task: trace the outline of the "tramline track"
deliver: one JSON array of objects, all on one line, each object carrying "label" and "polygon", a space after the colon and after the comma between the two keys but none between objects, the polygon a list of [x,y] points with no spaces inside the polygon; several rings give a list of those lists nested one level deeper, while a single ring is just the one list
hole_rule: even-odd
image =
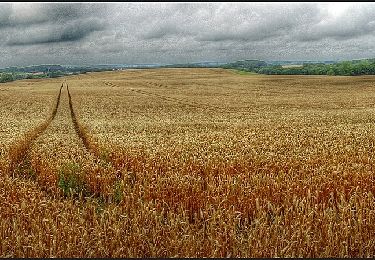
[{"label": "tramline track", "polygon": [[[66,195],[73,194],[74,198],[84,196],[109,198],[111,193],[112,183],[116,181],[116,171],[110,164],[106,166],[102,164],[97,165],[100,160],[98,150],[85,129],[77,121],[74,111],[69,90],[67,84],[63,83],[60,88],[56,102],[49,117],[41,124],[27,132],[22,139],[14,143],[11,147],[8,156],[7,165],[3,165],[4,170],[9,176],[16,177],[30,178],[37,183],[40,189],[52,197],[54,197],[61,192]],[[64,84],[66,84],[66,97],[62,96]]]},{"label": "tramline track", "polygon": [[58,96],[57,97],[56,102],[53,108],[50,116],[42,123],[36,127],[28,131],[22,138],[11,145],[8,156],[8,165],[5,166],[5,171],[10,175],[14,175],[19,168],[24,164],[24,161],[29,149],[34,141],[43,133],[54,119],[56,115],[60,102],[61,95],[63,84],[62,84],[59,90]]}]

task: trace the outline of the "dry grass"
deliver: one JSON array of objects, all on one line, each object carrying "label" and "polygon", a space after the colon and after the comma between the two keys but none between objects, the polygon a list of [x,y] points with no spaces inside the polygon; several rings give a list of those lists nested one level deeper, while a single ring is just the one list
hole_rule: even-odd
[{"label": "dry grass", "polygon": [[[89,257],[96,256],[119,257],[191,257],[375,257],[375,222],[374,131],[373,77],[265,76],[245,76],[218,69],[160,69],[156,70],[131,70],[124,72],[92,73],[66,78],[70,89],[63,87],[58,108],[46,128],[34,136],[22,155],[28,166],[25,175],[1,174],[0,187],[0,255],[26,257]],[[44,107],[44,118],[48,118],[48,109],[53,106],[60,80]],[[18,137],[4,143],[6,147],[25,146]],[[50,91],[42,79],[27,91],[35,91],[40,84],[42,89]],[[39,124],[23,121],[24,129],[34,129]],[[13,90],[16,86],[6,85],[6,89]]]}]

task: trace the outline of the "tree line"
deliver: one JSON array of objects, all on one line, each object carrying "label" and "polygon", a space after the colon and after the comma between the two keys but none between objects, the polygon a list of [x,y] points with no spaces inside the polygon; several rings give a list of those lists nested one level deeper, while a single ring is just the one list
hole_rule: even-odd
[{"label": "tree line", "polygon": [[304,63],[299,66],[289,66],[275,65],[271,65],[263,61],[253,60],[238,61],[233,63],[225,64],[222,68],[242,70],[242,71],[255,72],[260,74],[275,75],[340,75],[345,76],[368,75],[375,75],[375,59],[367,59],[361,60],[344,61],[331,64],[319,63]]},{"label": "tree line", "polygon": [[35,75],[31,73],[21,73],[17,72],[9,73],[0,73],[0,83],[4,83],[22,79],[32,79],[49,78],[53,78],[60,77],[66,75],[65,73],[58,71],[52,71],[54,72],[50,72],[42,74]]}]

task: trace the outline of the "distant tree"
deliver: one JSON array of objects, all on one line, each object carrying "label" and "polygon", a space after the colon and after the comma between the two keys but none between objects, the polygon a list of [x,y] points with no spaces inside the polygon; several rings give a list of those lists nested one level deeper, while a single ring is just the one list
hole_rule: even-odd
[{"label": "distant tree", "polygon": [[9,82],[14,80],[13,77],[13,75],[9,73],[3,73],[2,75],[1,73],[0,82],[1,83]]},{"label": "distant tree", "polygon": [[331,75],[331,76],[335,75],[335,71],[331,68],[327,71],[327,75]]}]

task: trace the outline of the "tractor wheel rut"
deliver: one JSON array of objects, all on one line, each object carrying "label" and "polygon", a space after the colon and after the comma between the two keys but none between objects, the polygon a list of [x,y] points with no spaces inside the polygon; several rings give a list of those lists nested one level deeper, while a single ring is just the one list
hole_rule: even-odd
[{"label": "tractor wheel rut", "polygon": [[5,170],[9,175],[14,176],[16,172],[20,170],[25,163],[25,159],[28,152],[32,144],[48,127],[54,119],[56,115],[60,102],[61,95],[63,87],[63,83],[60,87],[58,95],[55,104],[52,109],[51,115],[43,122],[34,128],[25,133],[23,137],[12,144],[9,150],[8,157],[8,163],[9,164],[5,165]]}]

